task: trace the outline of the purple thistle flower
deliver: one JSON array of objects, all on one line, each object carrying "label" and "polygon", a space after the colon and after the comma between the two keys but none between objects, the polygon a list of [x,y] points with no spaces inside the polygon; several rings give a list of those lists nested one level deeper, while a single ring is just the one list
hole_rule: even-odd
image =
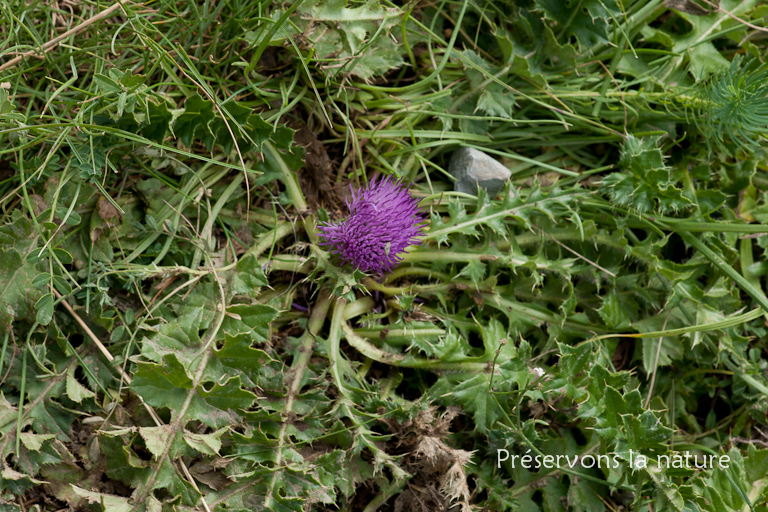
[{"label": "purple thistle flower", "polygon": [[408,253],[404,249],[410,245],[418,245],[422,241],[416,237],[423,235],[423,223],[427,218],[400,180],[395,181],[391,176],[381,180],[374,179],[365,187],[356,192],[352,189],[352,200],[345,200],[351,216],[339,222],[320,223],[318,235],[324,239],[320,244],[330,246],[329,252],[365,272],[390,272],[401,260],[400,253]]}]

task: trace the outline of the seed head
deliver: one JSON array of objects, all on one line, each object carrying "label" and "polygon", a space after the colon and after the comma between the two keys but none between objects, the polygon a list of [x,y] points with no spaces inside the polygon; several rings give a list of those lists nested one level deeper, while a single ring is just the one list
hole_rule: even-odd
[{"label": "seed head", "polygon": [[339,222],[320,223],[319,228],[319,236],[324,240],[319,244],[330,246],[329,252],[365,272],[390,272],[402,259],[399,254],[408,252],[404,249],[410,245],[417,245],[421,243],[418,236],[423,235],[423,223],[427,218],[400,180],[395,181],[391,176],[381,180],[374,179],[365,187],[356,192],[352,189],[352,198],[346,201],[350,216]]}]

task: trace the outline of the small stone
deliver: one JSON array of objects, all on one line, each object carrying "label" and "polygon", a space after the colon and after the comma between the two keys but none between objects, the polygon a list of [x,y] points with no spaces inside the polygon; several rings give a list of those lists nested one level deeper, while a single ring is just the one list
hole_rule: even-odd
[{"label": "small stone", "polygon": [[495,197],[511,176],[511,172],[503,165],[485,153],[473,148],[463,147],[454,152],[449,163],[449,172],[457,179],[454,185],[454,189],[459,192],[477,194],[478,187],[485,189],[490,197]]}]

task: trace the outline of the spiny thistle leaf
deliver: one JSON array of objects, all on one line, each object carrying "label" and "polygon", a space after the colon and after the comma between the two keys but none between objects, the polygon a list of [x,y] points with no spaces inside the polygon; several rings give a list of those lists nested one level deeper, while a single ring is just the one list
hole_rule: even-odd
[{"label": "spiny thistle leaf", "polygon": [[610,174],[602,181],[601,190],[608,195],[618,205],[631,207],[642,213],[656,210],[665,213],[681,210],[687,207],[692,203],[682,195],[682,190],[676,187],[671,175],[671,169],[664,163],[662,151],[657,147],[654,139],[639,139],[629,134],[625,141],[620,162],[621,167],[630,172]]},{"label": "spiny thistle leaf", "polygon": [[613,0],[604,1],[586,0],[575,2],[568,0],[536,0],[536,5],[543,10],[547,17],[555,21],[560,32],[575,36],[580,47],[589,48],[599,43],[608,41],[606,29],[611,18],[620,15],[621,11],[617,3]]}]

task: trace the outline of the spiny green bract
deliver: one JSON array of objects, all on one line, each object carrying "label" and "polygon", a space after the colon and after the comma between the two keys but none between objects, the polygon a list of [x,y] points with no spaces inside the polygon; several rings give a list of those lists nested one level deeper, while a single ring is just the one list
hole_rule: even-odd
[{"label": "spiny green bract", "polygon": [[670,213],[684,209],[691,205],[691,201],[682,195],[682,190],[678,188],[672,178],[672,170],[664,163],[664,156],[653,139],[640,139],[627,134],[621,154],[620,166],[627,172],[620,173],[615,172],[604,178],[601,185],[601,191],[609,195],[613,202],[621,206],[626,206],[636,210],[640,213],[659,211],[663,213]]}]

